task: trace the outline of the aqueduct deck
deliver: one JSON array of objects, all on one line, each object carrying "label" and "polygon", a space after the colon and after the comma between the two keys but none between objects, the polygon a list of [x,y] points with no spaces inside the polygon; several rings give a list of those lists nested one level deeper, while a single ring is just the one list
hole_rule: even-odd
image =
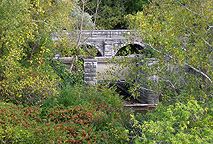
[{"label": "aqueduct deck", "polygon": [[[143,47],[145,46],[143,42],[142,41],[142,37],[139,36],[135,31],[129,30],[82,30],[81,33],[81,38],[80,45],[83,46],[92,46],[96,48],[103,57],[110,57],[115,56],[118,51],[122,48],[126,46],[131,44],[133,45],[135,44],[141,46],[139,47]],[[69,32],[64,31],[64,33],[65,33],[71,37],[75,37],[75,39],[78,39],[80,32],[81,31],[74,31],[69,33]],[[61,38],[55,37],[53,37],[54,41],[56,41]]]},{"label": "aqueduct deck", "polygon": [[[81,38],[80,45],[87,45],[95,47],[99,52],[101,56],[91,59],[83,58],[84,64],[84,81],[86,81],[88,85],[89,84],[93,84],[97,83],[102,79],[98,79],[97,74],[98,73],[103,73],[109,69],[109,67],[111,67],[115,65],[114,63],[108,63],[107,61],[108,59],[112,59],[120,49],[128,45],[137,45],[143,48],[146,45],[142,42],[142,38],[133,31],[131,30],[93,30],[95,31],[89,30],[84,30],[82,31],[81,32]],[[78,37],[78,36],[80,32],[79,31],[75,31],[71,33],[66,32],[69,36],[73,37],[74,36]],[[64,63],[68,64],[72,61],[72,57],[68,58],[60,58]],[[148,96],[146,97],[153,98],[147,103],[152,104],[156,104],[156,102],[153,97]],[[119,77],[120,80],[126,80],[121,78],[123,77]],[[120,73],[120,71],[117,72]]]}]

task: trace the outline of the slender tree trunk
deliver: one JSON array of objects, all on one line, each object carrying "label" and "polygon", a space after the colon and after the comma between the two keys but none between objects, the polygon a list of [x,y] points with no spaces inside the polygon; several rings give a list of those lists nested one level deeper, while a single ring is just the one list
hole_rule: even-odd
[{"label": "slender tree trunk", "polygon": [[[82,0],[82,5],[83,3],[82,8],[82,12],[81,23],[80,27],[79,36],[77,43],[76,49],[75,51],[75,55],[73,57],[70,68],[70,72],[72,71],[74,64],[74,63],[77,58],[77,56],[79,49],[82,36],[83,25],[84,19],[84,13],[85,5],[87,1],[88,0]],[[102,0],[97,0],[97,3],[95,15],[94,25],[92,31],[91,30],[92,34],[95,28],[95,25],[98,11],[99,5],[101,1]],[[82,42],[83,44],[89,37],[89,36]]]}]

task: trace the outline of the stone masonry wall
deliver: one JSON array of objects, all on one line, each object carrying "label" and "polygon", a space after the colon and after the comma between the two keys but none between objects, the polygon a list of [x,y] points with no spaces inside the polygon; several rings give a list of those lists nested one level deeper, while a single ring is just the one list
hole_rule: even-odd
[{"label": "stone masonry wall", "polygon": [[87,85],[95,84],[97,83],[97,79],[96,75],[97,71],[97,60],[95,59],[84,59],[84,81],[87,82]]}]

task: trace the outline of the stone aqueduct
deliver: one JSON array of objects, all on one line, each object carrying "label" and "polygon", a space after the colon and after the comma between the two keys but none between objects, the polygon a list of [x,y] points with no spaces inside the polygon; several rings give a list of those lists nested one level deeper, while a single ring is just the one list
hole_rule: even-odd
[{"label": "stone aqueduct", "polygon": [[[134,31],[130,30],[82,30],[81,33],[81,37],[80,46],[91,46],[95,47],[98,51],[100,55],[97,57],[88,59],[84,58],[84,72],[85,72],[84,76],[84,80],[89,84],[93,84],[98,83],[98,81],[102,80],[102,78],[97,78],[97,73],[104,73],[111,67],[115,65],[115,63],[108,61],[112,60],[112,57],[115,56],[118,51],[122,48],[129,45],[137,45],[141,47],[144,47],[145,45],[146,44],[142,43],[142,38],[137,35]],[[70,32],[64,31],[68,36],[76,38],[79,36],[80,31],[76,31]],[[67,65],[69,65],[72,60],[72,57],[58,57]],[[57,42],[58,38],[59,37],[53,37],[53,40]],[[122,78],[120,78],[120,80],[125,80]]]},{"label": "stone aqueduct", "polygon": [[[144,47],[144,44],[142,43],[142,39],[136,35],[134,31],[130,30],[93,30],[95,31],[87,30],[83,30],[82,33],[82,44],[80,45],[90,45],[94,47],[100,52],[101,56],[106,57],[110,57],[115,56],[119,49],[130,44],[136,44],[142,47]],[[130,37],[131,35],[131,39],[129,39]]]},{"label": "stone aqueduct", "polygon": [[[115,56],[115,55],[121,48],[126,46],[129,45],[133,45],[135,44],[141,47],[143,47],[145,46],[143,42],[142,43],[142,38],[138,36],[138,35],[135,31],[129,30],[82,30],[81,33],[81,37],[80,46],[92,46],[96,48],[100,54],[99,56],[106,57],[110,57]],[[75,38],[73,39],[78,39],[80,31],[76,31],[70,32],[64,31],[68,36],[73,37]],[[57,42],[59,38],[56,36],[52,38],[54,39],[53,40]]]},{"label": "stone aqueduct", "polygon": [[[99,56],[92,59],[85,59],[84,57],[84,72],[85,70],[84,80],[89,84],[99,83],[98,82],[98,81],[103,79],[99,78],[97,82],[97,80],[96,73],[102,73],[106,72],[109,68],[115,65],[114,63],[109,63],[109,60],[114,56],[115,56],[118,51],[122,48],[129,45],[137,45],[141,47],[145,47],[145,43],[142,43],[142,38],[137,35],[134,31],[130,30],[82,30],[81,33],[81,37],[80,46],[92,46],[96,48],[100,54]],[[70,33],[66,31],[64,31],[68,36],[73,37],[78,37],[80,31],[74,31]],[[70,64],[72,57],[63,57],[65,58],[60,57],[61,60],[68,65]],[[53,38],[56,42],[58,39],[57,37],[53,37]]]},{"label": "stone aqueduct", "polygon": [[[142,38],[137,35],[134,31],[130,30],[93,30],[95,31],[87,30],[83,30],[82,33],[82,38],[80,42],[80,46],[87,45],[92,46],[96,48],[99,52],[101,54],[97,57],[88,59],[84,57],[84,80],[88,85],[98,83],[102,78],[97,77],[97,73],[102,73],[106,72],[109,68],[110,67],[117,65],[113,62],[109,62],[116,53],[122,48],[128,45],[137,45],[143,48],[146,45],[142,42]],[[58,58],[64,63],[68,65],[70,65],[71,61],[72,61],[73,57],[56,57]],[[142,96],[140,102],[145,103],[152,104],[156,104],[156,100],[153,100],[156,98],[148,97],[152,99],[145,102]],[[121,75],[119,79],[119,81],[123,81],[126,79],[123,79]],[[150,59],[148,63],[153,63],[154,59]],[[74,34],[77,36],[79,31],[75,31]],[[73,34],[65,32],[69,35],[73,37]],[[57,38],[53,38],[53,39],[57,41]],[[118,74],[118,76],[120,72],[119,70]]]}]

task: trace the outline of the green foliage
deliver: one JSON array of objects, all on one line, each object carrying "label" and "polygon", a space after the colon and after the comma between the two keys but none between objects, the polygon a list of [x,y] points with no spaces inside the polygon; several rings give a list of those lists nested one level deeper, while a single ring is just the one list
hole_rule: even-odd
[{"label": "green foliage", "polygon": [[120,101],[119,96],[111,92],[106,89],[93,88],[73,87],[68,86],[62,90],[61,95],[47,100],[41,108],[17,106],[12,104],[0,103],[0,135],[1,143],[61,143],[123,143],[127,142],[127,134],[123,131],[125,131],[124,123],[127,118],[128,120],[128,112],[123,110],[123,105]]},{"label": "green foliage", "polygon": [[150,3],[148,7],[144,7],[142,12],[136,13],[138,14],[126,16],[130,23],[130,27],[138,31],[138,32],[143,38],[143,42],[147,44],[151,49],[157,53],[155,58],[158,62],[148,67],[145,65],[141,67],[145,73],[155,74],[159,77],[158,82],[154,82],[150,81],[150,89],[156,87],[155,90],[162,95],[162,98],[172,103],[178,100],[187,102],[188,99],[195,99],[199,100],[203,98],[209,98],[212,92],[212,79],[213,75],[212,70],[212,32],[212,18],[211,3],[209,0],[201,1],[181,1],[181,2],[174,0],[171,1],[167,0],[159,1],[161,0],[155,0]]},{"label": "green foliage", "polygon": [[211,143],[213,139],[213,132],[212,128],[213,124],[212,105],[212,100],[207,103],[211,105],[207,106],[207,104],[200,103],[195,100],[192,100],[187,103],[188,104],[176,103],[173,105],[165,106],[160,103],[156,108],[154,113],[148,113],[144,115],[131,116],[131,120],[129,130],[129,135],[134,138],[131,140],[137,143]]},{"label": "green foliage", "polygon": [[57,95],[48,99],[43,103],[43,107],[54,107],[60,105],[58,106],[63,106],[67,107],[72,106],[70,107],[77,106],[81,106],[79,105],[85,106],[89,105],[87,106],[93,105],[94,101],[104,102],[104,104],[109,104],[113,107],[121,107],[124,105],[120,102],[120,98],[113,90],[111,91],[108,90],[107,87],[100,88],[93,86],[95,87],[84,87],[76,85],[73,86],[67,85],[63,87],[62,88],[59,95]]},{"label": "green foliage", "polygon": [[[143,7],[143,11],[139,12],[134,15],[129,15],[125,18],[130,22],[130,27],[138,32],[143,39],[143,42],[156,53],[154,61],[149,60],[144,57],[139,57],[135,56],[135,61],[126,57],[121,60],[117,67],[113,67],[108,73],[113,80],[119,80],[121,77],[132,86],[130,89],[131,94],[142,95],[142,90],[149,91],[160,94],[162,103],[159,103],[154,113],[149,113],[141,117],[132,115],[132,120],[130,123],[129,134],[134,143],[212,143],[212,122],[213,118],[212,111],[212,93],[213,87],[212,83],[213,75],[212,71],[213,67],[212,62],[212,25],[213,21],[211,8],[212,4],[210,0],[200,0],[196,1],[190,0],[152,0],[147,7]],[[119,74],[115,73],[119,70]]]},{"label": "green foliage", "polygon": [[[103,0],[99,1],[95,0],[88,0],[86,4],[86,11],[91,14],[89,15],[94,15],[95,12],[98,4],[98,11],[96,21],[96,27],[99,29],[126,29],[127,27],[127,21],[125,21],[124,16],[128,14],[132,14],[142,9],[142,6],[147,4],[147,0],[115,0]],[[93,19],[94,21],[94,16]]]},{"label": "green foliage", "polygon": [[52,39],[52,34],[56,31],[58,32],[66,28],[68,31],[72,26],[72,21],[69,17],[69,13],[72,9],[72,2],[58,0],[54,1],[40,0],[16,0],[12,1],[2,0],[0,6],[0,44],[1,46],[0,51],[0,67],[1,71],[0,76],[0,92],[1,98],[5,101],[10,101],[19,104],[38,105],[44,99],[52,95],[57,93],[58,81],[59,79],[57,75],[53,73],[48,61],[47,58],[52,58],[54,54],[58,51],[58,49]]},{"label": "green foliage", "polygon": [[70,72],[67,68],[67,66],[57,59],[52,59],[54,60],[50,60],[50,65],[52,68],[55,74],[57,74],[57,75],[61,80],[60,82],[61,86],[71,85],[78,84],[84,84],[83,77],[83,71],[81,66],[75,66],[79,69],[78,70],[77,72]]},{"label": "green foliage", "polygon": [[140,46],[135,44],[131,44],[131,45],[126,46],[120,49],[116,54],[116,56],[125,56],[133,54],[141,54],[145,56],[143,57],[150,58],[154,58],[157,53],[150,48],[150,46],[148,46],[144,47],[144,48]]}]

